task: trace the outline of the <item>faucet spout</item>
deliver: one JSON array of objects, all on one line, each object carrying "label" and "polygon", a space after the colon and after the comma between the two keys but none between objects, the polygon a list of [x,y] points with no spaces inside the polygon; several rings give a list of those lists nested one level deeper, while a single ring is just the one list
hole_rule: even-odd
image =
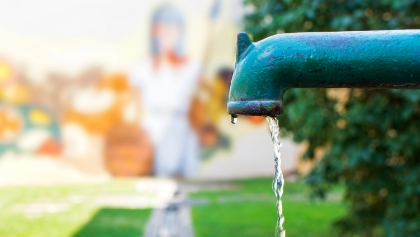
[{"label": "faucet spout", "polygon": [[236,63],[228,99],[228,113],[232,115],[250,115],[275,116],[283,113],[283,105],[282,98],[285,91],[290,88],[412,88],[416,89],[420,88],[420,30],[396,30],[390,31],[336,32],[292,33],[275,35],[258,42],[253,43],[245,33],[238,34]]}]

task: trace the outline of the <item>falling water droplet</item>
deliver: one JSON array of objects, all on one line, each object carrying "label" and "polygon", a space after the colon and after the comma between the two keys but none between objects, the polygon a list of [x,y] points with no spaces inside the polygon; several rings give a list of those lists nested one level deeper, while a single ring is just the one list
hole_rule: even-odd
[{"label": "falling water droplet", "polygon": [[232,124],[236,124],[238,119],[238,115],[233,115],[232,113],[231,118],[231,122]]}]

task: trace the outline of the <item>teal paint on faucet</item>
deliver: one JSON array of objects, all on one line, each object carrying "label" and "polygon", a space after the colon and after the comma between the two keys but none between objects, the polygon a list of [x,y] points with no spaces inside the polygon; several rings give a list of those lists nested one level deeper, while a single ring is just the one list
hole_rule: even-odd
[{"label": "teal paint on faucet", "polygon": [[276,116],[283,112],[282,98],[285,91],[290,88],[412,88],[416,89],[420,88],[420,30],[395,30],[393,31],[334,32],[312,33],[298,33],[280,34],[269,37],[254,44],[244,32],[238,34],[236,63],[228,99],[228,114]]}]

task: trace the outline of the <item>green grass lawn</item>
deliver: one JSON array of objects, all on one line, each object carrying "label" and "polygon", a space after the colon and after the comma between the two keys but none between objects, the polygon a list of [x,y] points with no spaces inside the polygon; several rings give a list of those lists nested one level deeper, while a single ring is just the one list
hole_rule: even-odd
[{"label": "green grass lawn", "polygon": [[[0,188],[0,237],[129,237],[142,237],[144,227],[152,211],[146,210],[119,208],[112,208],[99,205],[95,202],[98,196],[109,195],[126,195],[136,194],[135,185],[136,180],[116,180],[101,184],[71,185],[55,187],[20,187]],[[192,210],[194,229],[197,237],[266,236],[274,236],[274,231],[276,219],[275,199],[271,189],[271,179],[254,179],[235,182],[240,188],[228,191],[211,191],[191,194],[191,198],[203,198],[210,200],[208,204],[193,206]],[[344,215],[344,206],[338,201],[311,202],[308,198],[308,188],[300,182],[286,182],[283,204],[285,215],[285,229],[288,237],[299,236],[335,236],[330,223],[336,218]],[[68,204],[66,210],[55,213],[53,209],[50,214],[32,215],[19,210],[25,205],[39,203]],[[232,200],[243,197],[246,199],[238,202]],[[250,197],[258,200],[246,200]]]},{"label": "green grass lawn", "polygon": [[[238,181],[239,186],[239,190],[225,191],[201,192],[190,195],[194,198],[205,198],[211,201],[209,205],[194,206],[192,210],[194,229],[197,237],[211,237],[216,236],[221,237],[242,236],[240,237],[270,236],[274,236],[274,230],[277,216],[276,215],[275,200],[274,195],[271,190],[271,180],[267,179],[256,179],[252,180]],[[338,236],[333,230],[331,224],[333,220],[345,214],[344,206],[339,200],[317,201],[310,201],[308,197],[309,190],[305,185],[299,182],[286,182],[283,198],[283,207],[285,218],[285,222],[286,236],[293,237],[309,236],[313,237]],[[253,195],[265,197],[258,200],[221,202],[216,200],[221,198],[238,197],[248,197]],[[335,194],[340,195],[338,189]]]},{"label": "green grass lawn", "polygon": [[[109,208],[101,206],[95,203],[96,198],[101,195],[135,194],[135,180],[115,180],[110,182],[101,184],[73,185],[54,187],[20,187],[0,188],[0,237],[7,237],[112,237],[138,237],[143,235],[143,228],[150,214],[150,210],[129,209],[121,208]],[[37,203],[70,204],[67,210],[50,214],[36,215],[32,216],[30,210],[23,213],[19,209],[26,205]]]}]

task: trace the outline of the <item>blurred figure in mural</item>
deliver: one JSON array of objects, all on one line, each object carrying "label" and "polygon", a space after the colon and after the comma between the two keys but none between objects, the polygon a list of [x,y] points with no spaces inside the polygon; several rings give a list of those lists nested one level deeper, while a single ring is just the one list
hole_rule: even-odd
[{"label": "blurred figure in mural", "polygon": [[188,115],[192,99],[200,77],[200,67],[199,63],[185,56],[184,48],[185,40],[185,22],[182,13],[175,6],[165,5],[158,8],[152,16],[151,31],[151,57],[137,66],[130,76],[130,83],[139,90],[143,110],[142,125],[150,137],[154,150],[154,174],[160,176],[191,176],[198,172],[199,152],[198,140],[189,120]]}]

